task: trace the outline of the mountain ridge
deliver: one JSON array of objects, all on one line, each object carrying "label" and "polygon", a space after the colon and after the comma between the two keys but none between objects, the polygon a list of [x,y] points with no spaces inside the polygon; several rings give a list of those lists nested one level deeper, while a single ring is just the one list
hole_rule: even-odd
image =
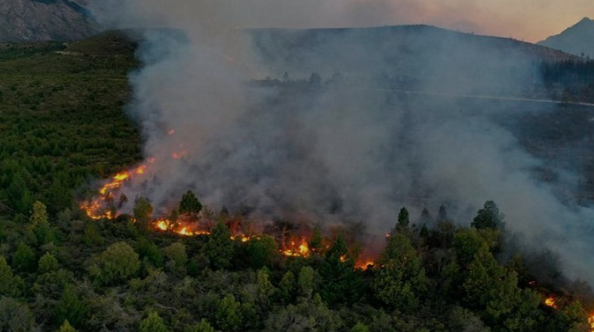
[{"label": "mountain ridge", "polygon": [[551,36],[542,41],[541,41],[536,44],[549,47],[579,56],[585,57],[594,58],[594,20],[584,16],[579,22],[556,35]]}]

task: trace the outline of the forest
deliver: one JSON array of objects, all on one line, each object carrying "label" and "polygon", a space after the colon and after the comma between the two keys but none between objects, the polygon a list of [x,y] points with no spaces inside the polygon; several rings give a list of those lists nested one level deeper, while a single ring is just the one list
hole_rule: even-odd
[{"label": "forest", "polygon": [[[411,216],[405,206],[394,213],[379,252],[367,257],[359,236],[364,224],[325,227],[322,223],[279,220],[264,226],[243,213],[205,205],[191,190],[179,198],[175,211],[164,228],[153,217],[154,207],[143,197],[135,199],[133,213],[91,217],[79,203],[97,195],[97,180],[108,178],[140,162],[142,139],[137,124],[122,111],[133,95],[126,75],[140,65],[134,56],[135,44],[116,31],[78,42],[1,45],[0,56],[0,331],[137,331],[141,332],[270,331],[594,331],[594,298],[587,282],[565,278],[552,252],[522,253],[517,248],[522,239],[507,229],[504,214],[493,201],[487,201],[471,220],[451,220],[445,206],[429,207],[419,216]],[[199,222],[204,231],[184,235],[179,226]],[[554,82],[566,79],[556,73],[564,63],[547,70]]]}]

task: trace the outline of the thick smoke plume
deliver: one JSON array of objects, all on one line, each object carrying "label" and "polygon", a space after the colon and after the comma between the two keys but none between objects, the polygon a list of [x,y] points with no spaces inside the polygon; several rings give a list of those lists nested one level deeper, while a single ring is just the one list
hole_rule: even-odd
[{"label": "thick smoke plume", "polygon": [[[500,107],[487,107],[479,100],[450,97],[472,94],[478,86],[457,72],[480,59],[479,51],[498,54],[498,49],[457,48],[456,52],[465,58],[454,61],[437,56],[410,63],[400,61],[366,46],[367,36],[347,35],[324,41],[322,50],[313,54],[284,49],[284,45],[262,31],[244,32],[244,28],[291,25],[304,15],[297,1],[142,1],[117,2],[117,13],[96,9],[97,16],[112,27],[147,27],[139,54],[144,66],[130,77],[136,97],[127,110],[142,126],[146,142],[144,150],[154,176],[150,181],[131,182],[125,190],[128,197],[146,196],[162,214],[190,188],[208,205],[219,207],[225,205],[232,210],[248,207],[263,217],[301,218],[313,222],[364,222],[370,235],[384,234],[393,227],[399,209],[406,205],[416,217],[425,206],[434,212],[442,204],[446,205],[452,219],[467,225],[485,200],[494,200],[505,214],[508,229],[524,235],[535,247],[545,245],[557,252],[568,275],[594,284],[594,267],[590,261],[593,209],[563,204],[550,185],[540,182],[531,170],[547,166],[521,148],[512,130],[495,119],[524,112],[524,104],[511,102]],[[416,91],[432,91],[440,94],[391,93],[379,79],[387,69],[395,66],[420,73],[424,79],[416,83]],[[521,87],[534,77],[519,77],[517,73],[504,72],[487,78],[501,93]],[[321,26],[339,2],[309,1],[311,6],[320,6],[319,17],[309,17],[313,26]],[[266,84],[247,84],[251,79],[281,78],[287,70],[286,80],[304,81],[283,89],[272,79]],[[538,107],[540,112],[552,112],[555,105],[531,103],[530,108]],[[555,169],[567,187],[573,178],[561,169]],[[519,59],[520,63],[530,64],[530,58]]]}]

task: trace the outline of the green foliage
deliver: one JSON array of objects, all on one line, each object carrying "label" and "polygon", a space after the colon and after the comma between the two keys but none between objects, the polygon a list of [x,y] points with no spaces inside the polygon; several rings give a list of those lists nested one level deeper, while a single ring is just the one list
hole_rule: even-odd
[{"label": "green foliage", "polygon": [[58,261],[51,253],[47,252],[39,259],[38,264],[38,270],[37,268],[38,273],[42,274],[58,270],[59,269],[59,265]]},{"label": "green foliage", "polygon": [[187,214],[195,218],[200,212],[202,210],[203,206],[192,191],[189,190],[183,195],[179,205],[179,214]]},{"label": "green foliage", "polygon": [[146,318],[141,321],[139,329],[139,332],[169,332],[169,330],[165,324],[162,318],[155,312],[151,312]]},{"label": "green foliage", "polygon": [[215,332],[215,330],[211,325],[206,319],[202,319],[200,322],[193,327],[187,330],[186,332]]},{"label": "green foliage", "polygon": [[100,232],[95,222],[88,222],[85,227],[83,233],[83,243],[88,246],[100,246],[104,244],[104,238],[102,237]]},{"label": "green foliage", "polygon": [[42,245],[55,242],[55,236],[54,231],[52,227],[49,222],[47,210],[46,205],[41,202],[37,201],[33,205],[33,211],[30,218],[30,226],[33,231],[35,235],[37,240],[37,244]]},{"label": "green foliage", "polygon": [[371,285],[374,295],[380,300],[389,306],[408,313],[418,309],[421,300],[425,297],[428,290],[429,281],[426,277],[421,258],[409,238],[402,234],[396,234],[390,238],[387,246],[378,262],[381,266]]},{"label": "green foliage", "polygon": [[100,285],[109,285],[129,280],[132,277],[136,275],[140,268],[139,256],[130,245],[124,242],[118,242],[109,246],[106,250],[94,257],[92,264],[89,269],[89,273],[96,283]]},{"label": "green foliage", "polygon": [[409,214],[408,210],[404,207],[402,207],[398,215],[398,227],[403,228],[404,228],[408,227],[410,222],[409,218]]},{"label": "green foliage", "polygon": [[290,303],[295,295],[296,289],[296,280],[295,276],[292,271],[286,271],[283,275],[279,284],[279,290],[278,288],[280,300],[284,303]]},{"label": "green foliage", "polygon": [[137,251],[142,258],[146,258],[156,267],[162,267],[164,264],[164,258],[163,254],[159,248],[156,244],[150,241],[145,237],[140,237],[137,242]]},{"label": "green foliage", "polygon": [[164,249],[165,254],[169,261],[167,264],[173,271],[180,273],[185,274],[186,270],[186,266],[188,261],[188,258],[185,245],[179,242],[175,242],[169,246]]},{"label": "green foliage", "polygon": [[312,295],[315,288],[315,273],[314,268],[307,266],[301,268],[298,277],[298,284],[300,291],[301,295],[309,299]]},{"label": "green foliage", "polygon": [[276,290],[272,284],[269,279],[269,271],[262,269],[257,271],[257,296],[258,302],[261,307],[265,308],[269,307],[273,299],[273,295],[275,294]]},{"label": "green foliage", "polygon": [[75,326],[80,326],[85,320],[88,311],[88,307],[84,302],[80,300],[76,291],[72,285],[68,284],[64,288],[61,296],[54,309],[54,322],[58,323],[66,321],[71,322]]},{"label": "green foliage", "polygon": [[247,249],[249,255],[250,263],[251,267],[255,269],[259,269],[265,266],[272,267],[273,260],[278,254],[278,245],[272,236],[264,235],[258,238],[255,238],[248,242]]},{"label": "green foliage", "polygon": [[224,269],[230,267],[234,252],[233,242],[231,238],[231,233],[227,226],[222,222],[218,222],[216,226],[212,230],[204,249],[204,253],[209,260],[212,267],[216,269]]},{"label": "green foliage", "polygon": [[351,328],[350,332],[369,332],[369,328],[364,324],[360,322],[359,322]]},{"label": "green foliage", "polygon": [[139,197],[135,200],[135,204],[133,208],[133,213],[135,220],[136,218],[136,223],[141,230],[148,231],[152,228],[150,223],[154,209],[152,205],[148,199],[143,197]]},{"label": "green foliage", "polygon": [[477,253],[481,250],[488,250],[489,247],[485,240],[480,236],[476,229],[467,229],[458,231],[454,236],[453,245],[459,261],[464,267],[471,262],[474,258]]},{"label": "green foliage", "polygon": [[0,255],[0,296],[19,296],[22,286],[22,281],[19,277],[14,275],[12,270],[6,261],[4,257]]},{"label": "green foliage", "polygon": [[58,330],[57,332],[77,332],[75,328],[71,326],[68,320],[65,320]]},{"label": "green foliage", "polygon": [[462,285],[465,293],[463,301],[472,308],[484,308],[490,299],[491,293],[496,292],[500,281],[504,276],[505,271],[497,262],[491,253],[485,247],[481,247],[475,254],[473,259],[468,266],[468,273]]},{"label": "green foliage", "polygon": [[239,331],[242,323],[242,317],[240,309],[241,305],[239,302],[237,302],[234,296],[230,294],[221,299],[218,303],[215,313],[215,320],[218,326],[222,330],[231,332],[235,331]]},{"label": "green foliage", "polygon": [[14,299],[7,297],[2,297],[0,300],[0,331],[15,332],[32,332],[39,331],[36,325],[32,312],[25,304],[21,303]]},{"label": "green foliage", "polygon": [[14,268],[20,271],[28,272],[32,272],[36,270],[37,264],[37,259],[34,251],[28,245],[23,242],[19,242],[15,251],[13,254],[11,264]]},{"label": "green foliage", "polygon": [[504,225],[504,214],[500,213],[498,208],[496,204],[492,201],[486,201],[483,208],[479,210],[477,216],[473,220],[471,226],[477,229],[484,229],[488,228],[495,229],[502,229]]},{"label": "green foliage", "polygon": [[354,268],[355,265],[354,260],[350,255],[345,241],[342,236],[338,236],[326,254],[324,262],[320,268],[319,273],[323,280],[322,287],[320,292],[322,297],[328,304],[333,305],[340,303],[352,303],[358,300],[363,289],[363,283],[361,278]]}]

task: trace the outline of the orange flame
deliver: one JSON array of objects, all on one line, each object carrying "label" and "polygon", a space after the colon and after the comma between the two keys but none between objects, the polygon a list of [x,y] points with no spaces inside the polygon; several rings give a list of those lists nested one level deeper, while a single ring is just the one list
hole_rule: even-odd
[{"label": "orange flame", "polygon": [[286,249],[282,251],[283,254],[288,257],[303,257],[305,258],[310,256],[310,250],[307,242],[305,238],[302,238],[302,239],[299,245],[297,245],[295,241],[291,241],[289,248]]},{"label": "orange flame", "polygon": [[355,267],[357,269],[368,270],[366,269],[372,268],[375,264],[375,262],[371,260],[367,260],[365,261],[360,261],[356,262]]},{"label": "orange flame", "polygon": [[555,299],[553,297],[550,297],[546,298],[544,303],[548,306],[553,308],[558,309],[558,308],[556,304]]}]

